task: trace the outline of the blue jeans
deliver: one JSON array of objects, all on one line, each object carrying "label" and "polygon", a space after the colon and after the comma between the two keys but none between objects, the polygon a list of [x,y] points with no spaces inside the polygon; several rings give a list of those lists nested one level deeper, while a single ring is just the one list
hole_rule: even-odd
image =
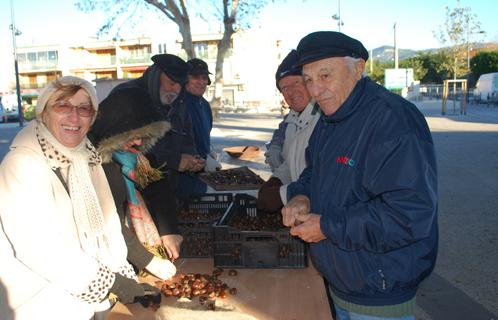
[{"label": "blue jeans", "polygon": [[361,314],[350,312],[336,305],[335,304],[336,315],[335,319],[338,320],[415,320],[415,319],[414,315],[392,318],[380,317]]}]

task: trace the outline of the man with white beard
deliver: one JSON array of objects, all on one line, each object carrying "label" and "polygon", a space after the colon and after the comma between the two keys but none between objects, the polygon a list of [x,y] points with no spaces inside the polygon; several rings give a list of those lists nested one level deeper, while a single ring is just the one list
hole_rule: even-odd
[{"label": "man with white beard", "polygon": [[171,129],[155,144],[153,148],[145,153],[152,167],[160,169],[163,173],[163,179],[150,184],[144,189],[142,194],[147,204],[148,208],[161,236],[164,245],[173,250],[169,250],[170,258],[177,259],[179,255],[182,239],[177,226],[177,181],[180,174],[190,172],[197,172],[203,169],[205,165],[205,160],[198,156],[193,138],[192,121],[187,111],[184,99],[184,92],[182,88],[187,81],[188,65],[183,59],[171,54],[158,54],[151,58],[154,63],[148,67],[142,76],[119,85],[110,92],[109,96],[122,94],[122,92],[133,88],[140,88],[149,95],[161,116],[161,120],[165,120],[171,123]]}]

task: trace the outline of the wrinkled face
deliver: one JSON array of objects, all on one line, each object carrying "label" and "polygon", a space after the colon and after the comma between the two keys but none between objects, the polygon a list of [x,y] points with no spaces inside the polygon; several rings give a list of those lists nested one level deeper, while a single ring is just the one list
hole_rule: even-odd
[{"label": "wrinkled face", "polygon": [[312,62],[303,66],[303,75],[306,87],[311,95],[319,105],[323,113],[328,116],[336,112],[343,103],[349,96],[356,84],[361,78],[365,65],[365,61],[361,60],[348,62],[345,57],[333,57]]},{"label": "wrinkled face", "polygon": [[201,96],[205,93],[209,80],[208,75],[206,74],[202,74],[200,75],[188,75],[188,82],[186,86],[187,91],[196,96]]},{"label": "wrinkled face", "polygon": [[298,75],[291,75],[283,78],[278,81],[278,85],[283,95],[285,100],[291,109],[297,112],[302,112],[307,106],[311,99],[310,95],[307,90],[302,76]]},{"label": "wrinkled face", "polygon": [[[93,112],[90,116],[88,113],[88,107],[92,106],[90,98],[88,94],[84,89],[79,89],[74,95],[69,98],[57,101],[45,107],[42,116],[42,120],[45,125],[52,135],[56,138],[58,142],[67,147],[72,148],[78,146],[86,136],[90,128],[93,117]],[[58,92],[53,93],[58,95]],[[78,108],[83,109],[78,111]]]},{"label": "wrinkled face", "polygon": [[168,105],[172,103],[178,96],[181,90],[181,84],[176,82],[172,80],[163,72],[161,72],[160,75],[160,90],[159,94],[160,96],[160,100],[163,105]]}]

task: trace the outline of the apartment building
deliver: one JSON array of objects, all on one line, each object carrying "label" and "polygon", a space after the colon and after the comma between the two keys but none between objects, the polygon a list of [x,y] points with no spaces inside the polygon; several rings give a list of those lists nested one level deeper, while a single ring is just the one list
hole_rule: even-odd
[{"label": "apartment building", "polygon": [[64,75],[72,75],[81,77],[91,81],[103,78],[115,79],[120,78],[134,78],[140,76],[149,65],[152,52],[152,42],[150,38],[140,38],[136,39],[103,41],[101,40],[89,41],[79,46],[66,47],[57,45],[18,47],[18,57],[20,84],[22,89],[37,89],[42,88],[51,80]]},{"label": "apartment building", "polygon": [[[19,76],[23,97],[36,97],[41,89],[49,82],[58,77],[66,75],[74,75],[96,83],[100,100],[105,97],[115,84],[140,76],[151,63],[151,55],[168,52],[187,59],[185,52],[181,48],[181,40],[170,42],[167,49],[165,41],[154,40],[148,36],[132,39],[106,40],[90,40],[80,45],[69,46],[55,45],[27,46],[18,48]],[[222,90],[223,99],[226,105],[251,107],[263,104],[278,105],[280,97],[274,83],[274,72],[284,54],[277,41],[265,38],[259,35],[237,32],[232,38],[231,47],[224,61],[223,72],[223,89],[211,85],[205,95],[208,100],[214,96],[216,90]],[[217,45],[223,35],[219,34],[193,34],[193,43],[196,56],[206,61],[214,77],[217,54]]]}]

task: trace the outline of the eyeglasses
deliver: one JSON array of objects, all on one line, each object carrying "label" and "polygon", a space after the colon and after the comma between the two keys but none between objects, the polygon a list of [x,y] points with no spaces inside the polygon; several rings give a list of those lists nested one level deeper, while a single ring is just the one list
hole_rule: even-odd
[{"label": "eyeglasses", "polygon": [[72,105],[69,101],[58,101],[53,104],[52,108],[56,113],[61,114],[69,114],[73,112],[73,109],[75,109],[79,116],[84,117],[91,117],[95,114],[95,110],[92,105],[88,103],[84,103],[77,106]]}]

